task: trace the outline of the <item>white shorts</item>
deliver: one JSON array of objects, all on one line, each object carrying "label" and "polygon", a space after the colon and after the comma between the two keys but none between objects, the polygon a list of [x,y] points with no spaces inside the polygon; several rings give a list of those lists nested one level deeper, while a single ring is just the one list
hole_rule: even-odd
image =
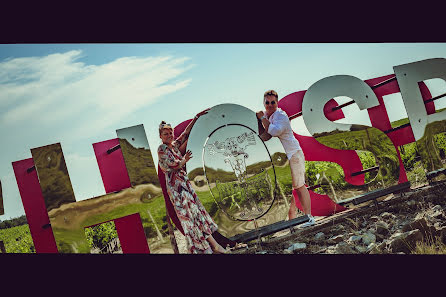
[{"label": "white shorts", "polygon": [[305,157],[302,150],[299,150],[299,151],[292,155],[291,159],[289,161],[291,171],[292,181],[292,185],[294,189],[300,188],[301,187],[305,185]]}]

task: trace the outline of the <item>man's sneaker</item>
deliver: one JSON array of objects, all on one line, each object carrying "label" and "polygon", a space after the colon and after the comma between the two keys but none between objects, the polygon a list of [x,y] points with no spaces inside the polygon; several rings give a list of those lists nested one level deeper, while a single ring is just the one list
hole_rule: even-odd
[{"label": "man's sneaker", "polygon": [[301,225],[302,228],[308,227],[313,225],[315,224],[315,220],[313,216],[309,215],[308,215],[310,219],[309,220],[309,221]]}]

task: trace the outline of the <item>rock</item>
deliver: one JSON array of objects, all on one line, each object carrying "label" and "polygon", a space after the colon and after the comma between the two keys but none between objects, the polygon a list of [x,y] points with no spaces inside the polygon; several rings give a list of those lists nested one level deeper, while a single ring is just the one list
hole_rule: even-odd
[{"label": "rock", "polygon": [[381,254],[385,253],[385,249],[387,244],[386,242],[383,242],[379,244],[375,243],[371,243],[367,248],[367,251],[371,254]]},{"label": "rock", "polygon": [[440,240],[442,243],[446,244],[446,226],[444,226],[440,228],[436,228],[436,235]]},{"label": "rock", "polygon": [[406,203],[408,206],[412,206],[416,205],[416,201],[415,200],[411,200]]},{"label": "rock", "polygon": [[402,232],[406,232],[412,230],[418,229],[420,230],[427,229],[427,222],[425,218],[423,217],[417,219],[411,223],[406,224],[402,226]]},{"label": "rock", "polygon": [[325,253],[330,254],[336,254],[336,252],[337,246],[330,246],[326,249]]},{"label": "rock", "polygon": [[306,249],[307,246],[306,243],[295,243],[288,248],[288,250],[291,252],[295,252],[293,251],[299,250]]},{"label": "rock", "polygon": [[372,216],[372,218],[371,216],[369,220],[373,222],[376,222],[380,220],[380,217],[376,216]]},{"label": "rock", "polygon": [[355,248],[358,252],[363,253],[365,253],[367,250],[367,248],[363,246],[359,245],[355,246]]},{"label": "rock", "polygon": [[377,242],[381,242],[385,240],[386,236],[385,236],[381,234],[378,234],[377,232],[376,236],[376,240]]},{"label": "rock", "polygon": [[357,235],[352,235],[354,236],[350,236],[350,237],[347,241],[350,243],[355,243],[359,242],[362,238],[361,236]]},{"label": "rock", "polygon": [[441,205],[435,205],[431,210],[434,212],[439,212],[437,211],[442,212],[443,210],[443,209]]},{"label": "rock", "polygon": [[377,245],[377,246],[380,250],[384,250],[387,246],[387,241],[383,241],[383,242]]},{"label": "rock", "polygon": [[377,254],[381,252],[376,243],[373,242],[371,243],[367,246],[366,252],[370,253],[371,254]]},{"label": "rock", "polygon": [[331,243],[337,244],[338,243],[343,241],[344,239],[344,235],[341,234],[330,238],[329,238],[328,242]]},{"label": "rock", "polygon": [[283,252],[283,254],[293,254],[293,252],[288,249],[284,249]]},{"label": "rock", "polygon": [[376,233],[384,236],[390,233],[389,229],[389,225],[385,222],[383,221],[379,221],[377,222],[376,223]]},{"label": "rock", "polygon": [[314,239],[317,241],[320,241],[325,239],[325,234],[323,232],[319,232],[315,235]]},{"label": "rock", "polygon": [[336,254],[354,254],[355,252],[351,247],[351,246],[344,242],[340,242],[342,243],[337,244],[334,249]]},{"label": "rock", "polygon": [[435,226],[431,226],[429,222],[427,221],[425,217],[420,217],[416,216],[418,217],[416,220],[409,224],[404,225],[402,229],[403,232],[405,232],[418,229],[422,232],[423,238],[432,238],[437,235]]},{"label": "rock", "polygon": [[389,244],[390,250],[392,253],[396,253],[401,252],[410,253],[415,247],[417,242],[421,241],[423,240],[423,236],[421,231],[417,229],[416,230],[408,231],[409,232],[399,233],[399,232],[392,235],[389,239]]},{"label": "rock", "polygon": [[267,254],[267,251],[263,250],[261,251],[255,253],[257,254]]},{"label": "rock", "polygon": [[395,215],[388,212],[385,212],[381,214],[381,218],[386,219],[384,220],[390,219],[394,219],[396,216]]},{"label": "rock", "polygon": [[375,243],[376,241],[376,236],[372,233],[369,232],[362,235],[362,242],[367,246],[371,244],[371,243]]},{"label": "rock", "polygon": [[436,221],[437,222],[443,218],[443,212],[432,212],[430,209],[429,211],[420,213],[417,214],[415,218],[416,221],[422,219],[424,217],[428,224],[429,223],[433,225]]}]

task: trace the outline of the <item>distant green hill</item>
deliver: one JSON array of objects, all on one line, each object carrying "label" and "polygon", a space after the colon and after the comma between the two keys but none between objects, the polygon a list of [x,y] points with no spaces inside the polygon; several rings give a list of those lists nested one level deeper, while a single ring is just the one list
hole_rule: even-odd
[{"label": "distant green hill", "polygon": [[[399,120],[391,122],[391,127],[394,128],[398,127],[405,124],[409,123],[409,119],[406,117],[407,118],[403,118]],[[446,108],[442,108],[437,111],[437,113],[442,111],[445,110],[446,110]]]},{"label": "distant green hill", "polygon": [[150,149],[140,148],[136,148],[131,145],[126,139],[120,139],[120,144],[129,176],[133,186],[150,183],[160,187],[159,181]]}]

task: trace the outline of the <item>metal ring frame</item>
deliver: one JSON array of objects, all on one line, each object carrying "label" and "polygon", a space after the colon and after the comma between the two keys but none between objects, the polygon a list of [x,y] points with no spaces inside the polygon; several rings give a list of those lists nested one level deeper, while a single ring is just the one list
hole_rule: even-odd
[{"label": "metal ring frame", "polygon": [[202,153],[202,159],[204,174],[209,187],[210,192],[215,201],[221,210],[230,218],[237,221],[251,221],[256,220],[264,216],[271,208],[276,198],[277,184],[277,178],[276,176],[274,164],[269,151],[266,145],[263,140],[259,137],[258,137],[261,141],[267,151],[269,157],[272,165],[274,176],[274,185],[275,187],[273,193],[273,199],[271,204],[262,215],[254,219],[241,219],[235,218],[227,212],[221,207],[218,205],[220,204],[217,200],[212,191],[210,187],[210,183],[207,177],[206,173],[206,169],[204,165],[205,164],[204,159],[204,150],[207,143],[211,136],[218,130],[224,127],[229,126],[242,126],[250,130],[256,134],[257,136],[257,134],[254,130],[247,126],[242,124],[227,124],[220,126],[213,130],[206,139],[203,146]]}]

